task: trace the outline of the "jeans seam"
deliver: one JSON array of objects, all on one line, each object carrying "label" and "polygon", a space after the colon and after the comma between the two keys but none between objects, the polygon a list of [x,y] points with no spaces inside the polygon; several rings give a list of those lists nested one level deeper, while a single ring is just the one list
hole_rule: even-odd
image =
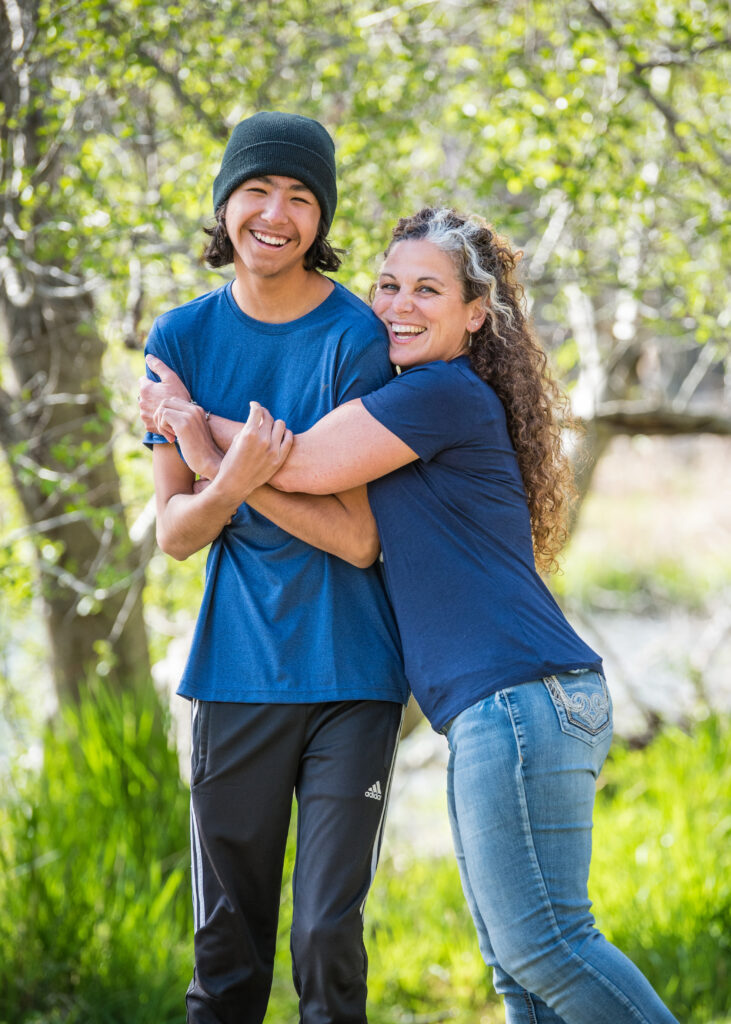
[{"label": "jeans seam", "polygon": [[524,999],[528,1010],[529,1018],[528,1024],[538,1024],[538,1021],[533,1000],[531,994],[525,990],[523,990]]},{"label": "jeans seam", "polygon": [[620,1004],[624,1005],[628,1012],[635,1016],[640,1024],[652,1024],[652,1021],[637,1007],[635,1003],[628,998],[622,990],[618,989],[614,983],[604,974],[598,970],[582,956],[571,949],[562,935],[561,941],[568,948],[571,959],[577,958],[585,970],[591,973],[610,990],[614,993],[617,1000]]},{"label": "jeans seam", "polygon": [[520,764],[522,766],[524,762],[521,741],[518,728],[513,713],[512,707],[506,691],[501,691],[500,696],[504,701],[508,715],[510,720],[513,733],[519,758]]}]

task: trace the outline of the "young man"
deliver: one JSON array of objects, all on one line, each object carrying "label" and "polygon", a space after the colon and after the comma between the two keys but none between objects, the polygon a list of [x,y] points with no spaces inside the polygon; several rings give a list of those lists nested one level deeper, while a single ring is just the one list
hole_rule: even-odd
[{"label": "young man", "polygon": [[[366,1019],[366,958],[362,935],[362,911],[376,865],[397,738],[407,693],[395,626],[376,565],[377,539],[364,529],[365,489],[300,503],[263,485],[285,458],[292,435],[260,410],[254,398],[284,417],[292,431],[303,431],[336,405],[380,387],[391,375],[383,329],[366,305],[319,271],[336,269],[340,261],[325,240],[337,201],[333,142],[319,122],[293,115],[266,111],[241,122],[231,135],[213,191],[217,225],[206,253],[210,263],[234,263],[234,281],[156,319],[147,343],[148,367],[163,383],[141,386],[143,420],[162,396],[178,398],[145,441],[152,445],[160,547],[180,559],[211,542],[203,600],[179,693],[192,700],[191,830],[196,966],[187,997],[189,1024],[261,1024],[270,992],[284,854],[293,794],[297,795],[298,817],[291,943],[294,979],[304,1024],[362,1024]],[[207,433],[217,416],[248,421],[224,456],[210,440],[211,472],[196,464],[199,473],[216,479],[203,489],[171,441],[192,429]]]}]

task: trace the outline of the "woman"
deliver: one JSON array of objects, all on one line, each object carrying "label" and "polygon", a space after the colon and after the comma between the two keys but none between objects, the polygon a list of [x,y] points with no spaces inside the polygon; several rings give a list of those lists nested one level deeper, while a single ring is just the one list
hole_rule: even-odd
[{"label": "woman", "polygon": [[[295,439],[288,459],[269,481],[280,490],[328,495],[366,483],[381,542],[386,576],[404,647],[406,670],[416,698],[435,729],[445,733],[449,744],[448,807],[461,878],[485,961],[494,967],[495,989],[504,996],[508,1024],[616,1024],[675,1020],[638,969],[596,930],[587,893],[595,783],[611,743],[612,711],[599,657],[572,630],[535,569],[551,569],[564,535],[563,519],[570,477],[555,411],[561,397],[547,373],[545,357],[526,323],[514,274],[518,257],[483,221],[446,210],[425,209],[395,227],[373,298],[373,309],[387,327],[391,359],[403,372],[379,391],[341,406]],[[160,404],[156,429],[173,431],[181,413],[174,400]],[[227,447],[239,425],[217,423],[213,435],[221,448]]]}]

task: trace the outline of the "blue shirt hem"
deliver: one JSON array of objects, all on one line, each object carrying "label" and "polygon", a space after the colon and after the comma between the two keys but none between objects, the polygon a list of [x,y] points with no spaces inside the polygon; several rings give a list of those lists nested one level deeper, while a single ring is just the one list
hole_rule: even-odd
[{"label": "blue shirt hem", "polygon": [[[462,692],[452,704],[445,702],[437,715],[433,715],[430,723],[435,732],[441,732],[450,721],[464,710],[500,691],[511,687],[540,681],[551,675],[580,670],[596,672],[603,674],[603,665],[601,659],[593,662],[572,662],[559,665],[543,665],[537,675],[526,677],[525,672],[519,676],[506,678],[492,683],[486,684],[484,688],[476,687],[473,692],[466,693]],[[418,693],[414,694],[418,703]]]},{"label": "blue shirt hem", "polygon": [[177,694],[188,699],[234,703],[290,704],[338,702],[345,700],[378,700],[406,705],[409,694],[401,695],[395,694],[393,689],[384,689],[371,687],[339,688],[334,693],[332,688],[320,690],[309,689],[299,694],[295,691],[283,691],[277,694],[269,690],[222,690],[218,688],[199,688],[187,683],[179,686]]}]

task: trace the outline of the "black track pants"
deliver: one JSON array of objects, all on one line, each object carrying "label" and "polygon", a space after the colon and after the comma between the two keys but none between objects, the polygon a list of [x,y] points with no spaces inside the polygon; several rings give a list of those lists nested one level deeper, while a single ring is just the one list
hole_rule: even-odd
[{"label": "black track pants", "polygon": [[298,800],[297,846],[293,885],[292,959],[302,1024],[365,1024],[367,960],[363,942],[362,911],[377,863],[393,764],[403,709],[399,704],[373,701],[277,705],[197,702],[193,704],[191,832],[196,968],[187,996],[188,1024],[260,1024],[264,1019],[271,986],[283,865],[293,792]]}]

